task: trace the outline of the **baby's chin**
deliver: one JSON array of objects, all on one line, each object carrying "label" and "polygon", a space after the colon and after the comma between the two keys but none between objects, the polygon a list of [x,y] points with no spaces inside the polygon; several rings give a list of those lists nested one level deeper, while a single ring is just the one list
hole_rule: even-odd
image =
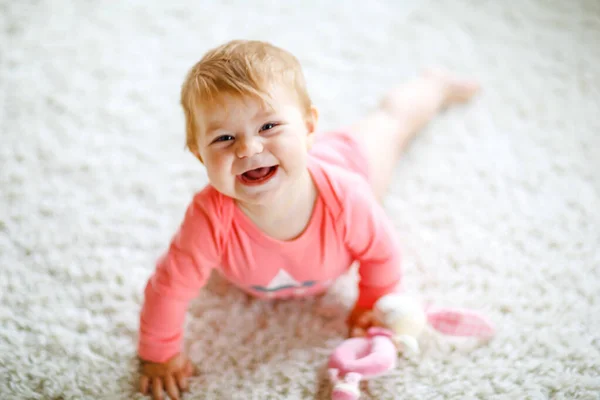
[{"label": "baby's chin", "polygon": [[245,190],[245,188],[237,189],[225,189],[225,190],[215,187],[215,189],[224,195],[230,198],[237,204],[246,207],[267,207],[273,205],[277,199],[280,191],[278,186],[269,190]]}]

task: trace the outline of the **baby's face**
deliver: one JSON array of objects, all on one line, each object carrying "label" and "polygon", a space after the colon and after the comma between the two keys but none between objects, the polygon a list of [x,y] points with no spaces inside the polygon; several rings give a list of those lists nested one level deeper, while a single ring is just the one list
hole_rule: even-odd
[{"label": "baby's face", "polygon": [[210,182],[220,192],[243,204],[268,205],[277,195],[285,190],[293,190],[293,184],[306,173],[306,167],[309,137],[314,132],[316,115],[307,121],[295,97],[286,88],[276,88],[271,92],[273,108],[266,108],[260,101],[250,98],[239,98],[225,95],[223,109],[202,116],[204,129],[199,138],[199,153],[205,165]]}]

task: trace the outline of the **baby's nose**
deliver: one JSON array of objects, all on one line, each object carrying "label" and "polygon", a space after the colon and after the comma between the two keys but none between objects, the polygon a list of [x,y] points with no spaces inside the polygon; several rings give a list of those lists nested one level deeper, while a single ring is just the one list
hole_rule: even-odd
[{"label": "baby's nose", "polygon": [[259,139],[253,138],[245,138],[238,141],[238,145],[236,151],[236,155],[241,158],[251,157],[262,152],[263,150],[263,146]]}]

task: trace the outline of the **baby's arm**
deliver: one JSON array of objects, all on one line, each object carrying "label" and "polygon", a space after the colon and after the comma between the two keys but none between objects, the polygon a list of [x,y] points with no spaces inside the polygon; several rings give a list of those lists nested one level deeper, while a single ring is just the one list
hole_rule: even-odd
[{"label": "baby's arm", "polygon": [[401,257],[397,236],[393,225],[381,206],[377,201],[366,183],[364,188],[355,186],[346,198],[344,210],[345,222],[345,237],[346,243],[354,258],[360,263],[359,272],[358,299],[348,319],[351,334],[354,326],[366,330],[372,322],[370,311],[377,300],[385,295],[399,290],[402,276]]},{"label": "baby's arm", "polygon": [[[147,283],[144,293],[144,299],[140,319],[140,329],[138,353],[141,359],[156,362],[164,362],[181,350],[183,331],[183,326],[189,302],[197,295],[198,291],[204,284],[209,275],[212,264],[208,264],[201,249],[192,250],[184,237],[187,229],[187,220],[173,240],[167,253],[158,261],[156,271]],[[210,242],[208,242],[204,247],[210,246]]]},{"label": "baby's arm", "polygon": [[163,388],[173,397],[173,393],[177,394],[187,386],[185,380],[191,373],[191,363],[181,352],[184,322],[189,303],[197,294],[208,278],[212,269],[219,263],[222,245],[222,226],[217,215],[211,211],[219,207],[211,207],[211,198],[203,191],[195,197],[193,204],[189,206],[182,224],[178,232],[174,237],[166,254],[158,260],[156,271],[147,283],[144,294],[144,303],[141,310],[138,353],[142,363],[142,375],[140,379],[140,388],[145,394],[151,386],[154,398],[162,398]]}]

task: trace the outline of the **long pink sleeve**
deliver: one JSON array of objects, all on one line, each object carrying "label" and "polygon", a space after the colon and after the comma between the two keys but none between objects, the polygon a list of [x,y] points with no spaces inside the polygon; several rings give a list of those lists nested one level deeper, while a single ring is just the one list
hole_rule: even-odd
[{"label": "long pink sleeve", "polygon": [[374,197],[369,187],[358,183],[359,186],[350,191],[344,201],[345,233],[345,241],[354,258],[360,262],[359,271],[359,293],[357,305],[361,307],[370,308],[381,297],[397,290],[402,277],[401,262],[401,255],[399,249],[399,242],[394,227],[381,206]]},{"label": "long pink sleeve", "polygon": [[197,195],[187,210],[182,225],[174,237],[168,250],[158,261],[156,270],[146,285],[144,303],[141,311],[138,353],[142,359],[155,362],[164,362],[180,351],[183,337],[183,327],[189,302],[198,294],[198,290],[204,285],[214,267],[218,265],[225,235],[218,216],[214,211],[222,208],[217,204],[219,197],[213,189],[209,187]]}]

